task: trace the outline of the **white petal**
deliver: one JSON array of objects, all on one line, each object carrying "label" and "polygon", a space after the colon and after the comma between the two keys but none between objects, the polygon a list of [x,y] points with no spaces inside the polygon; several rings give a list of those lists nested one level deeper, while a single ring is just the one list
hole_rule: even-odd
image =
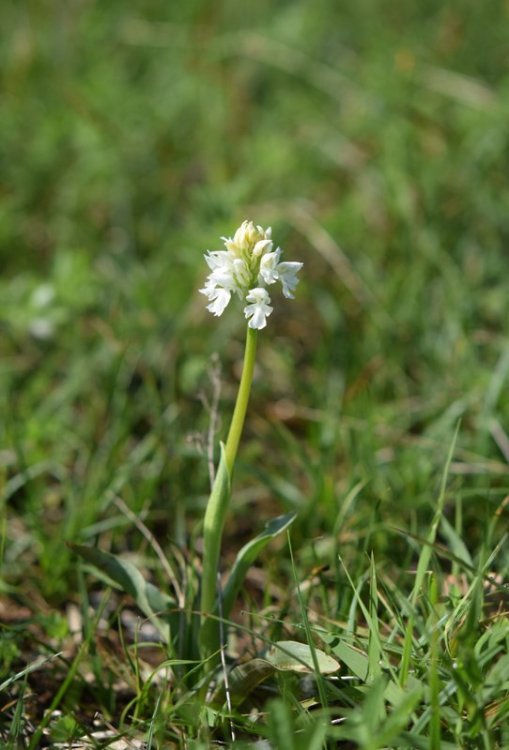
[{"label": "white petal", "polygon": [[222,237],[221,239],[223,240],[224,244],[227,249],[228,252],[235,253],[237,248],[234,239],[230,238]]},{"label": "white petal", "polygon": [[211,281],[214,285],[222,287],[230,290],[235,288],[235,282],[233,274],[233,267],[222,267],[214,270],[210,276]]},{"label": "white petal", "polygon": [[263,307],[254,304],[245,307],[245,317],[249,320],[248,325],[251,328],[260,330],[267,326],[266,318],[269,313],[266,312]]},{"label": "white petal", "polygon": [[207,255],[203,255],[210,269],[213,270],[224,267],[231,263],[232,258],[232,254],[228,251],[209,251]]},{"label": "white petal", "polygon": [[278,265],[281,252],[280,248],[277,248],[276,251],[268,253],[262,256],[260,264],[260,271],[259,275],[264,282],[269,285],[274,283],[279,279],[278,270]]},{"label": "white petal", "polygon": [[257,242],[254,246],[252,251],[254,256],[258,257],[262,255],[266,252],[270,252],[272,250],[273,242],[269,239],[264,239]]},{"label": "white petal", "polygon": [[233,241],[236,246],[240,248],[244,248],[244,247],[249,241],[248,237],[250,232],[253,227],[252,222],[245,220],[241,225],[236,231],[234,235]]},{"label": "white petal", "polygon": [[215,295],[216,289],[218,285],[215,278],[215,274],[211,273],[207,278],[205,284],[203,288],[198,291],[205,295],[210,299]]},{"label": "white petal", "polygon": [[266,318],[272,313],[273,309],[270,305],[270,297],[266,289],[259,287],[251,290],[246,297],[247,301],[253,303],[248,305],[244,309],[245,317],[250,320],[248,324],[250,328],[259,329],[263,329],[267,323]]},{"label": "white petal", "polygon": [[246,300],[253,303],[258,304],[269,304],[271,300],[269,294],[265,288],[261,287],[257,287],[250,290],[246,296]]},{"label": "white petal", "polygon": [[288,298],[294,298],[293,292],[299,281],[296,275],[303,265],[301,262],[282,262],[277,267],[277,273],[283,287],[283,295]]},{"label": "white petal", "polygon": [[207,309],[211,312],[216,316],[220,316],[228,304],[230,300],[231,296],[231,292],[227,290],[219,288],[215,288],[209,297],[212,301],[211,304],[207,305]]}]

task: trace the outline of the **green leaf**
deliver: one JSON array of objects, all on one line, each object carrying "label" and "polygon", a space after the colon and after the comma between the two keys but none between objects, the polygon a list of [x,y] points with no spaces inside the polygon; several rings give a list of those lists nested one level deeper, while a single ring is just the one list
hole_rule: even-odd
[{"label": "green leaf", "polygon": [[356,648],[343,641],[336,645],[332,646],[332,650],[336,656],[340,659],[353,674],[362,681],[366,680],[368,674],[369,662],[367,655]]},{"label": "green leaf", "polygon": [[[430,744],[429,736],[423,735],[417,735],[413,730],[412,732],[402,731],[397,739],[397,747],[406,748],[409,750],[429,750]],[[441,743],[440,750],[458,750],[458,745],[442,740]]]},{"label": "green leaf", "polygon": [[237,555],[235,562],[223,592],[223,597],[222,612],[224,617],[228,618],[233,606],[235,598],[243,583],[248,570],[260,553],[268,543],[272,539],[290,527],[297,515],[296,512],[277,517],[268,522],[264,530],[253,539],[241,548]]},{"label": "green leaf", "polygon": [[497,692],[501,693],[509,689],[509,681],[508,677],[509,673],[509,654],[506,654],[497,658],[494,665],[484,677],[484,687],[483,691],[484,701],[487,703]]},{"label": "green leaf", "polygon": [[473,567],[473,562],[470,554],[464,542],[455,529],[449,522],[445,516],[440,517],[440,529],[443,535],[447,540],[449,548],[457,560],[461,561],[471,568]]},{"label": "green leaf", "polygon": [[[236,707],[242,704],[253,690],[263,681],[276,671],[274,666],[266,660],[261,658],[256,658],[237,666],[232,670],[228,676],[228,687],[230,695],[231,705]],[[225,685],[221,684],[214,694],[212,701],[212,706],[218,708],[224,704],[226,699],[226,692]]]},{"label": "green leaf", "polygon": [[75,718],[67,714],[58,717],[50,723],[49,732],[52,742],[58,743],[62,743],[71,745],[73,739],[77,736],[77,732],[79,726]]},{"label": "green leaf", "polygon": [[362,718],[361,727],[362,732],[371,740],[377,734],[380,724],[385,717],[385,691],[387,682],[385,676],[378,676],[371,684],[361,709],[361,714]]},{"label": "green leaf", "polygon": [[[297,747],[301,750],[323,750],[328,727],[327,722],[317,719],[314,724],[302,730],[296,735]],[[308,717],[306,721],[310,721]]]},{"label": "green leaf", "polygon": [[379,748],[407,746],[406,744],[401,745],[399,735],[410,722],[411,714],[417,706],[424,690],[419,689],[406,693],[402,691],[399,701],[387,715],[385,703],[386,685],[386,678],[382,675],[373,681],[370,685],[364,701],[348,718],[342,736],[354,741],[365,750],[378,750]]},{"label": "green leaf", "polygon": [[[228,686],[232,706],[239,706],[260,683],[277,671],[288,671],[302,673],[315,673],[312,651],[308,645],[292,641],[280,641],[275,644],[264,658],[255,658],[234,668],[228,676]],[[340,668],[337,661],[315,647],[315,654],[321,674],[329,674],[335,672]],[[226,697],[225,685],[221,685],[215,692],[212,702],[213,706],[218,707],[224,704]]]},{"label": "green leaf", "polygon": [[336,672],[339,668],[339,664],[336,660],[319,649],[315,648],[312,650],[309,645],[293,641],[278,641],[270,650],[266,658],[274,667],[277,671],[289,671],[303,673],[313,673],[315,670],[313,655],[313,650],[315,655],[320,674],[330,674]]},{"label": "green leaf", "polygon": [[381,659],[382,651],[378,617],[378,599],[377,582],[375,562],[373,553],[372,552],[370,563],[370,604],[369,608],[370,614],[368,648],[369,674],[369,679],[375,679],[381,676],[382,672],[381,665]]},{"label": "green leaf", "polygon": [[380,747],[385,746],[390,747],[400,732],[408,726],[413,712],[422,698],[423,691],[420,687],[406,693],[402,692],[400,700],[396,703],[379,730],[376,739]]},{"label": "green leaf", "polygon": [[271,702],[269,712],[268,718],[269,738],[273,747],[278,748],[285,748],[285,750],[296,750],[295,740],[296,736],[294,725],[291,713],[288,707],[281,699]]},{"label": "green leaf", "polygon": [[[375,665],[374,661],[377,657],[384,660],[384,667],[389,668],[389,664],[381,646],[378,624],[378,616],[376,612],[376,607],[371,606],[368,610],[360,596],[359,589],[354,583],[346,567],[340,557],[340,561],[353,591],[358,604],[367,623],[369,633],[368,656],[368,674],[366,678],[369,681],[377,678],[381,673],[381,665]],[[372,559],[370,579],[371,581],[371,593],[373,596],[373,586],[376,590],[376,579],[374,576],[374,563]],[[376,670],[374,675],[371,670]]]},{"label": "green leaf", "polygon": [[423,682],[410,673],[404,688],[397,682],[391,679],[386,685],[385,694],[385,699],[390,705],[394,707],[400,704],[406,694],[410,692],[415,693],[424,691],[424,687]]},{"label": "green leaf", "polygon": [[442,475],[440,490],[434,515],[426,540],[419,557],[413,588],[410,598],[411,603],[415,606],[418,597],[423,586],[424,578],[430,562],[433,548],[445,505],[447,481],[452,460],[457,440],[460,424],[458,423],[451,442]]},{"label": "green leaf", "polygon": [[40,657],[31,664],[27,666],[20,671],[12,675],[0,684],[0,692],[5,690],[11,685],[34,671],[41,669],[48,662],[61,656],[62,652],[54,654],[47,657]]},{"label": "green leaf", "polygon": [[140,609],[159,631],[166,643],[170,642],[170,628],[169,623],[162,620],[156,613],[175,610],[176,605],[173,599],[152,584],[146,581],[140,572],[133,564],[114,555],[93,547],[75,544],[69,544],[70,548],[85,560],[98,569],[99,573],[105,575],[112,582],[133,598]]}]

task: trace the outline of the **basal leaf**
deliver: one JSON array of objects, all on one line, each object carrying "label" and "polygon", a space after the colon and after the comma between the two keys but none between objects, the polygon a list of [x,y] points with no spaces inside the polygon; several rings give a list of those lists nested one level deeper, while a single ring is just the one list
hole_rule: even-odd
[{"label": "basal leaf", "polygon": [[[309,645],[291,641],[281,641],[274,644],[264,658],[255,658],[234,668],[228,676],[228,687],[232,706],[237,706],[244,702],[251,692],[262,682],[277,671],[288,671],[300,673],[314,673],[313,656]],[[321,674],[329,674],[339,670],[339,665],[337,661],[320,650],[315,648],[315,653]],[[224,704],[226,697],[225,685],[220,685],[213,698],[213,705],[218,706]]]},{"label": "basal leaf", "polygon": [[292,524],[296,517],[297,513],[291,513],[275,518],[268,523],[263,531],[241,548],[237,555],[235,562],[223,592],[223,600],[222,611],[224,617],[228,617],[232,609],[235,598],[243,583],[248,570],[269,541],[287,529]]},{"label": "basal leaf", "polygon": [[133,598],[139,608],[158,630],[167,643],[170,638],[170,626],[160,618],[157,613],[166,610],[174,610],[176,606],[174,600],[168,595],[158,589],[152,584],[146,581],[135,565],[112,554],[100,550],[100,549],[83,545],[71,544],[70,548],[104,574],[119,587]]},{"label": "basal leaf", "polygon": [[[274,666],[267,660],[260,658],[256,658],[237,666],[232,670],[228,676],[228,688],[232,706],[236,707],[242,704],[253,690],[262,682],[276,671]],[[225,686],[223,683],[216,691],[212,700],[212,705],[218,707],[224,704],[226,697],[226,691]]]},{"label": "basal leaf", "polygon": [[278,641],[271,649],[265,658],[279,671],[288,671],[304,673],[311,673],[315,672],[313,653],[315,654],[320,673],[323,674],[330,674],[336,672],[339,668],[339,664],[336,660],[317,648],[311,649],[309,645],[293,641]]}]

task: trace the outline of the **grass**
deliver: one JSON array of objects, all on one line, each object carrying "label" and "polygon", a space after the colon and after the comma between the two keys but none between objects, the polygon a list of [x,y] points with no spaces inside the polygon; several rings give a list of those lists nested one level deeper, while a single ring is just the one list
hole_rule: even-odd
[{"label": "grass", "polygon": [[[96,748],[123,737],[124,747],[205,748],[221,742],[240,748],[504,748],[509,745],[507,496],[509,492],[508,305],[507,6],[454,2],[335,2],[166,4],[161,2],[56,5],[29,1],[1,4],[0,25],[9,31],[0,52],[3,105],[0,121],[0,542],[0,739],[9,748],[80,743]],[[197,293],[207,273],[201,255],[248,217],[272,228],[288,257],[305,263],[296,301],[276,309],[260,340],[256,376],[236,472],[232,514],[225,529],[224,570],[232,564],[237,551],[279,513],[297,512],[290,543],[279,537],[253,567],[234,611],[227,667],[263,654],[277,641],[294,639],[324,650],[342,664],[338,674],[309,676],[276,670],[232,708],[208,706],[190,685],[171,678],[187,670],[157,639],[132,602],[78,561],[68,544],[87,544],[122,555],[161,588],[172,588],[150,539],[157,539],[192,611],[209,474],[206,454],[209,411],[220,378],[219,438],[224,439],[236,392],[245,324],[233,310],[216,322]]]}]

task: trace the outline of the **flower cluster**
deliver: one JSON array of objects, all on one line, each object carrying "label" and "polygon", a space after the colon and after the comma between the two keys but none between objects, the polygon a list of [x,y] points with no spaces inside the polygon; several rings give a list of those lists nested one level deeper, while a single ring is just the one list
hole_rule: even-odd
[{"label": "flower cluster", "polygon": [[250,328],[261,329],[266,326],[267,318],[273,310],[270,297],[266,287],[280,281],[283,295],[288,298],[294,298],[293,292],[298,282],[297,275],[303,264],[299,262],[280,262],[282,251],[278,246],[274,251],[270,228],[264,229],[260,226],[256,226],[250,221],[244,221],[232,238],[222,237],[226,250],[216,251],[208,251],[204,257],[211,271],[201,292],[209,299],[207,309],[215,315],[220,317],[235,292],[245,302],[244,313]]}]

